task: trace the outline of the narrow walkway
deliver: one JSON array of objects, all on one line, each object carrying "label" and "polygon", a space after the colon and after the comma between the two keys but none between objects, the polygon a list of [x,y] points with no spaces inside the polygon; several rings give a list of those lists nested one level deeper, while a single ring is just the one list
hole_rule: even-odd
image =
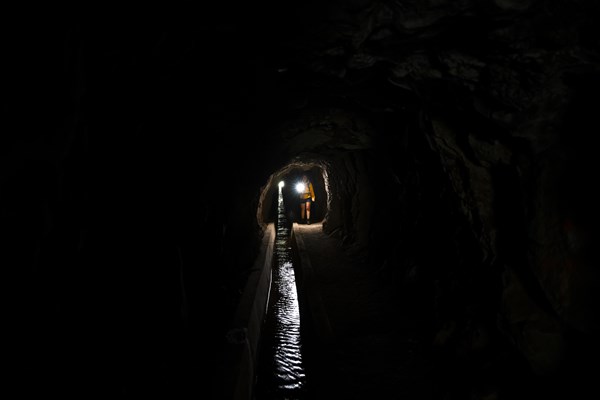
[{"label": "narrow walkway", "polygon": [[420,346],[417,337],[416,323],[406,311],[410,305],[402,301],[395,290],[377,277],[373,269],[354,260],[345,253],[338,240],[323,233],[321,224],[304,225],[294,224],[294,232],[297,254],[300,259],[298,285],[302,294],[301,301],[304,328],[306,361],[310,399],[431,399],[431,385],[425,378],[423,357],[418,355]]}]

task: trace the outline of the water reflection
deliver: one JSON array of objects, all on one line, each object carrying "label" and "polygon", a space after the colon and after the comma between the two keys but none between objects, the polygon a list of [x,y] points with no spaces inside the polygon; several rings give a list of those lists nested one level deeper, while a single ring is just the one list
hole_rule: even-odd
[{"label": "water reflection", "polygon": [[271,392],[285,393],[285,398],[291,398],[298,397],[306,382],[305,372],[302,360],[300,330],[300,315],[297,291],[291,253],[290,228],[285,211],[281,189],[280,188],[278,202],[278,215],[275,244],[271,303],[268,312],[266,324],[272,332],[264,332],[271,335],[270,355],[273,359],[273,370],[271,380]]},{"label": "water reflection", "polygon": [[301,388],[305,377],[302,362],[300,335],[300,318],[293,267],[291,262],[285,262],[278,268],[280,268],[277,286],[279,290],[279,297],[274,310],[277,328],[275,334],[276,343],[275,348],[275,363],[277,376],[281,381],[278,387],[286,389],[297,389]]}]

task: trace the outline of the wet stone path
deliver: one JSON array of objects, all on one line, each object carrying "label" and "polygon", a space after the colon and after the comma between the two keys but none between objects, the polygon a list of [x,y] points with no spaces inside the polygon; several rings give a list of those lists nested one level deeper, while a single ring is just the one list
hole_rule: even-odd
[{"label": "wet stone path", "polygon": [[[305,335],[305,360],[308,379],[309,399],[432,399],[431,384],[428,379],[426,358],[421,354],[422,344],[419,340],[417,316],[410,311],[412,305],[398,294],[398,290],[377,276],[372,269],[349,256],[342,248],[338,240],[323,233],[321,224],[304,225],[294,224],[294,233],[300,250],[310,261],[311,276],[309,285],[312,293],[307,293],[308,302],[312,301],[312,311],[302,309],[305,315],[316,311],[325,314],[311,320],[328,322],[331,338],[323,342],[323,327],[313,326],[312,335]],[[322,303],[315,307],[315,302]],[[307,286],[306,282],[299,287]],[[301,271],[299,275],[306,275]]]}]

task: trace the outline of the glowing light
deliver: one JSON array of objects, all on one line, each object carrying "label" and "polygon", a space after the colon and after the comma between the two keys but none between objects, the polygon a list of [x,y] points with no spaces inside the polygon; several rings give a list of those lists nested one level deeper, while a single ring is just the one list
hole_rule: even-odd
[{"label": "glowing light", "polygon": [[284,181],[280,181],[278,184],[279,188],[285,187],[284,186]]},{"label": "glowing light", "polygon": [[297,183],[296,186],[296,191],[299,193],[303,193],[305,190],[305,184],[303,183]]}]

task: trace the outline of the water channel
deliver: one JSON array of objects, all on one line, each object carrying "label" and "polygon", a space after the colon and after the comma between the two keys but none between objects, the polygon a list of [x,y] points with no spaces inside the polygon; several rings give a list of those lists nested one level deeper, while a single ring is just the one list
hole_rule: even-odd
[{"label": "water channel", "polygon": [[302,343],[300,333],[300,314],[297,290],[292,256],[291,235],[292,226],[286,215],[286,211],[281,189],[279,187],[278,207],[271,288],[267,313],[264,324],[260,350],[260,364],[257,387],[257,400],[272,399],[302,399],[305,394],[306,378],[302,355]]}]

